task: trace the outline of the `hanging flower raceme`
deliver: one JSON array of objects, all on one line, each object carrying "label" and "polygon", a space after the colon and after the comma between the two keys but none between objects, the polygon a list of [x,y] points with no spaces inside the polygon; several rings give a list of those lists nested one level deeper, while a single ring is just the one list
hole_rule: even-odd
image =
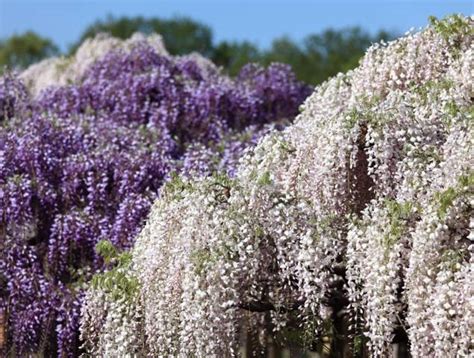
[{"label": "hanging flower raceme", "polygon": [[236,80],[226,77],[209,61],[196,55],[173,57],[167,54],[156,36],[148,38],[138,35],[125,42],[102,36],[86,42],[71,59],[58,59],[34,66],[18,76],[7,74],[0,79],[0,242],[0,310],[7,334],[0,353],[19,355],[37,354],[71,356],[78,354],[78,315],[83,299],[83,286],[96,271],[104,269],[104,261],[93,248],[100,240],[108,240],[121,251],[130,248],[141,229],[162,184],[170,179],[170,173],[205,176],[216,170],[233,173],[239,157],[263,135],[273,128],[282,128],[291,121],[310,88],[297,81],[289,66],[274,63],[266,69],[249,65]]},{"label": "hanging flower raceme", "polygon": [[[383,357],[409,350],[414,357],[472,356],[471,331],[473,326],[472,287],[472,226],[474,142],[472,103],[474,78],[472,41],[474,34],[473,20],[455,15],[388,44],[373,45],[356,70],[339,75],[318,87],[306,101],[295,123],[282,132],[269,133],[242,160],[234,178],[222,177],[194,180],[177,178],[163,190],[135,243],[128,266],[122,272],[120,265],[95,279],[82,312],[82,336],[90,352],[118,352],[122,355],[183,356],[236,356],[244,344],[255,353],[274,346],[295,346],[337,355],[368,349],[373,356]],[[117,275],[134,284],[133,294],[114,284],[104,285],[105,275]],[[108,328],[108,322],[134,321],[125,337],[137,343],[122,345],[124,332]],[[131,297],[124,308],[109,309],[122,303],[125,297]]]}]

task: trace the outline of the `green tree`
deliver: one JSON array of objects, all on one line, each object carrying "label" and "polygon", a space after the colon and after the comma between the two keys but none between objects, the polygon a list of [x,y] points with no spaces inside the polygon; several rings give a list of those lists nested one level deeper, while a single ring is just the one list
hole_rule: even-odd
[{"label": "green tree", "polygon": [[40,36],[32,31],[29,31],[19,35],[14,35],[8,38],[0,40],[0,71],[6,66],[13,68],[24,68],[45,58],[55,55],[59,53],[57,46],[49,39]]},{"label": "green tree", "polygon": [[274,40],[271,45],[270,49],[264,52],[262,56],[262,64],[268,65],[273,62],[280,62],[290,64],[297,75],[299,79],[309,83],[308,78],[310,78],[313,65],[309,63],[307,56],[301,47],[287,36],[283,36]]},{"label": "green tree", "polygon": [[117,38],[125,39],[131,36],[136,32],[141,32],[147,34],[155,32],[163,36],[166,47],[171,54],[176,55],[186,54],[195,51],[207,56],[211,55],[212,49],[212,31],[208,26],[186,17],[176,17],[171,19],[167,19],[136,17],[126,17],[116,18],[112,16],[108,16],[106,20],[99,20],[87,27],[79,39],[71,48],[70,52],[74,52],[81,43],[87,38],[93,37],[100,32],[106,32]]},{"label": "green tree", "polygon": [[124,39],[128,38],[136,32],[148,34],[155,32],[162,35],[167,49],[172,55],[181,55],[196,51],[212,59],[214,63],[222,67],[232,76],[236,75],[245,63],[254,62],[267,65],[273,62],[282,62],[291,65],[299,79],[311,84],[318,84],[340,72],[344,72],[356,67],[360,59],[370,45],[383,39],[387,40],[394,37],[387,32],[381,31],[374,35],[369,34],[358,27],[347,28],[340,30],[329,29],[319,34],[308,35],[303,41],[298,42],[284,36],[274,40],[269,49],[261,50],[253,43],[246,41],[225,41],[214,44],[211,29],[206,25],[185,17],[176,17],[172,19],[167,19],[136,17],[125,17],[117,18],[110,16],[104,20],[100,20],[87,27],[78,41],[71,48],[71,53],[87,38],[92,37],[101,32],[106,32],[116,37]]},{"label": "green tree", "polygon": [[339,72],[345,72],[356,67],[367,48],[372,44],[384,40],[390,39],[392,37],[384,30],[373,36],[363,31],[358,27],[354,27],[337,31],[332,29],[329,29],[318,35],[310,35],[305,38],[304,42],[305,52],[311,63],[317,63],[319,67],[317,72],[313,71],[310,82],[319,83],[330,77],[335,75]]},{"label": "green tree", "polygon": [[318,84],[335,75],[339,72],[345,72],[356,67],[368,47],[372,44],[381,40],[388,40],[395,37],[384,30],[374,35],[368,34],[358,27],[353,27],[340,30],[329,29],[319,34],[308,35],[302,42],[297,42],[286,36],[275,39],[268,50],[260,50],[250,42],[222,42],[215,46],[212,56],[213,61],[226,69],[231,76],[237,74],[242,66],[250,61],[268,65],[273,62],[280,62],[290,64],[299,79],[311,84]]},{"label": "green tree", "polygon": [[279,38],[273,42],[271,47],[263,56],[263,61],[267,64],[274,61],[283,62],[290,64],[297,74],[298,78],[312,84],[317,84],[338,73],[347,71],[356,67],[360,59],[371,44],[382,40],[388,40],[394,37],[384,30],[373,36],[363,31],[358,26],[340,30],[329,29],[319,34],[312,34],[307,36],[301,44],[297,43],[286,37]]},{"label": "green tree", "polygon": [[241,42],[231,42],[223,41],[216,46],[213,50],[212,57],[213,62],[218,65],[223,67],[231,76],[235,76],[245,64],[252,62],[261,62],[261,55],[259,49],[253,44],[247,41]]}]

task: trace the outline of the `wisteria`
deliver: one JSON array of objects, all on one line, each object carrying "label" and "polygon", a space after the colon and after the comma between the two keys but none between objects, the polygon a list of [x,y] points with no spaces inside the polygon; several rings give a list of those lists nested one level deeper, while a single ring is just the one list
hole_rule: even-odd
[{"label": "wisteria", "polygon": [[357,69],[339,75],[316,88],[293,125],[281,132],[269,132],[241,161],[234,177],[215,175],[209,178],[175,177],[165,185],[130,253],[117,251],[112,242],[102,242],[109,259],[118,263],[107,272],[96,275],[85,295],[86,301],[81,314],[81,334],[86,352],[100,356],[141,356],[218,357],[237,356],[244,344],[252,355],[294,346],[338,357],[354,355],[433,357],[468,357],[474,354],[473,258],[474,142],[473,114],[474,82],[474,19],[453,15],[443,20],[433,19],[427,29],[370,48]]},{"label": "wisteria", "polygon": [[203,176],[218,171],[233,175],[239,157],[264,134],[273,129],[282,129],[297,114],[300,105],[311,89],[296,80],[290,68],[281,64],[272,64],[267,69],[248,64],[236,79],[227,78],[212,63],[196,54],[179,57],[168,56],[157,34],[147,38],[139,34],[124,42],[100,34],[95,40],[88,40],[72,58],[53,59],[33,66],[22,74],[6,73],[0,80],[0,270],[0,314],[5,337],[1,336],[0,355],[15,356],[39,355],[69,357],[81,353],[78,333],[80,312],[84,299],[84,289],[94,273],[114,264],[104,260],[95,249],[97,243],[108,239],[119,251],[131,248],[162,185],[177,174]]}]

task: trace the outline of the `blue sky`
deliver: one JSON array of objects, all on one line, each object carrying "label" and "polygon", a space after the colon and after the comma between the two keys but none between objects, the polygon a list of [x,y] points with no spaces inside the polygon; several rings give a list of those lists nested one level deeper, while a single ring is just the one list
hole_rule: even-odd
[{"label": "blue sky", "polygon": [[339,28],[355,25],[359,25],[373,33],[382,28],[402,33],[413,27],[417,28],[426,24],[428,15],[442,17],[451,13],[461,13],[468,15],[474,14],[474,1],[438,0],[402,0],[396,1],[376,0],[346,1],[336,0],[172,0],[132,0],[128,1],[120,0],[0,0],[0,37],[5,37],[28,30],[33,30],[44,36],[52,38],[63,50],[78,38],[85,27],[96,19],[105,18],[107,14],[134,16],[155,16],[167,18],[177,15],[188,16],[207,24],[213,29],[215,40],[250,40],[262,47],[267,47],[276,36],[288,35],[298,41],[310,33],[319,32],[327,27]]}]

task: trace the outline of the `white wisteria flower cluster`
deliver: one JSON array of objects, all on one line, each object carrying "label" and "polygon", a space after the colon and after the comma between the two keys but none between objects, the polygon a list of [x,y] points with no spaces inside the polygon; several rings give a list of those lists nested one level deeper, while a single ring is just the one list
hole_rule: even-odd
[{"label": "white wisteria flower cluster", "polygon": [[119,268],[110,273],[134,284],[130,294],[129,285],[95,284],[88,292],[82,318],[82,336],[90,352],[114,352],[118,355],[222,357],[238,355],[246,340],[257,339],[254,349],[265,350],[271,342],[291,345],[296,331],[299,343],[311,350],[324,349],[317,342],[325,342],[333,354],[336,349],[360,350],[363,344],[374,357],[385,357],[405,349],[415,357],[466,357],[474,355],[474,256],[474,172],[474,87],[474,19],[455,15],[388,44],[377,44],[370,48],[357,69],[339,75],[318,87],[305,103],[295,123],[286,130],[269,134],[243,159],[235,179],[217,175],[211,178],[175,179],[165,187],[131,253],[131,262],[124,274]]}]

